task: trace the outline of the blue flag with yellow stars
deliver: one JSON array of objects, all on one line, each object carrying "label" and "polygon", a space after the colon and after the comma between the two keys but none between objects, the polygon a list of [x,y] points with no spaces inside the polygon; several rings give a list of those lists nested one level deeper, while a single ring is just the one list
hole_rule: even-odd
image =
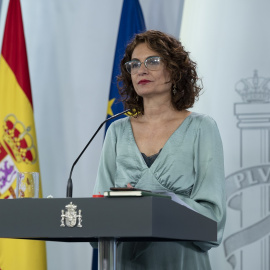
[{"label": "blue flag with yellow stars", "polygon": [[[144,19],[139,0],[124,0],[123,3],[121,16],[116,47],[113,67],[109,98],[107,112],[107,118],[112,116],[123,111],[124,109],[123,105],[120,101],[119,102],[120,98],[117,87],[117,77],[120,73],[120,62],[124,55],[126,46],[131,40],[135,34],[142,32],[146,30],[145,25]],[[106,123],[105,134],[110,124],[116,119],[112,119]]]}]

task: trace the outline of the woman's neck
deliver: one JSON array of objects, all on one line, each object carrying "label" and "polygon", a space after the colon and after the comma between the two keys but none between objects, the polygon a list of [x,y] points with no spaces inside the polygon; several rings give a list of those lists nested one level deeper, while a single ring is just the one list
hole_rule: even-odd
[{"label": "woman's neck", "polygon": [[186,110],[180,111],[174,108],[172,104],[171,103],[163,104],[153,104],[149,105],[149,104],[144,106],[144,115],[140,116],[138,120],[143,122],[152,123],[152,124],[157,123],[168,122],[166,121],[176,120],[180,118],[184,118],[190,113]]}]

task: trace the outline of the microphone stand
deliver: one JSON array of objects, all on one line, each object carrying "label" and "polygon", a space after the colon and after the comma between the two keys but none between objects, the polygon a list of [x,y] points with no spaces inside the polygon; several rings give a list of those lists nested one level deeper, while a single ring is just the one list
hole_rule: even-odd
[{"label": "microphone stand", "polygon": [[72,198],[73,185],[72,180],[72,173],[75,166],[81,157],[92,141],[96,135],[105,123],[108,122],[108,121],[118,117],[123,114],[124,114],[131,110],[129,109],[128,109],[109,118],[103,121],[92,137],[86,145],[82,151],[74,162],[71,168],[71,169],[67,185],[67,190],[66,197],[68,198]]}]

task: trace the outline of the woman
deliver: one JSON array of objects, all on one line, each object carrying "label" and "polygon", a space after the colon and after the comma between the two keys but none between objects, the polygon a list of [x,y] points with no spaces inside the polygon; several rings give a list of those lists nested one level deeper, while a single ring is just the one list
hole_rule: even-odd
[{"label": "woman", "polygon": [[117,251],[117,269],[158,269],[207,270],[211,269],[207,250],[220,244],[225,223],[225,205],[224,182],[223,155],[222,145],[218,129],[214,120],[208,116],[188,111],[193,105],[201,89],[198,83],[195,63],[191,61],[188,54],[178,40],[161,32],[152,30],[137,35],[127,47],[124,57],[121,62],[121,74],[118,79],[120,87],[120,92],[125,108],[131,109],[133,116],[115,121],[108,129],[102,152],[94,194],[101,193],[113,187],[132,187],[148,190],[161,190],[173,192],[194,209],[198,212],[216,221],[218,225],[218,242],[171,242],[119,243]]}]

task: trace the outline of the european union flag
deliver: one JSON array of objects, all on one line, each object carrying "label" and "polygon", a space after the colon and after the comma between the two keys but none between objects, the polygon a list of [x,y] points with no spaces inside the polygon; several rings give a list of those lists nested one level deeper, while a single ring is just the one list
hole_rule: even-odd
[{"label": "european union flag", "polygon": [[[112,116],[123,111],[124,109],[123,104],[119,100],[120,98],[117,87],[117,77],[120,73],[120,62],[124,55],[126,46],[128,44],[135,34],[142,32],[146,30],[145,25],[143,14],[140,5],[139,0],[124,0],[122,8],[121,18],[120,22],[115,54],[113,68],[110,90],[107,112],[107,118]],[[116,119],[114,119],[107,122],[106,124],[105,133],[109,125]]]}]

